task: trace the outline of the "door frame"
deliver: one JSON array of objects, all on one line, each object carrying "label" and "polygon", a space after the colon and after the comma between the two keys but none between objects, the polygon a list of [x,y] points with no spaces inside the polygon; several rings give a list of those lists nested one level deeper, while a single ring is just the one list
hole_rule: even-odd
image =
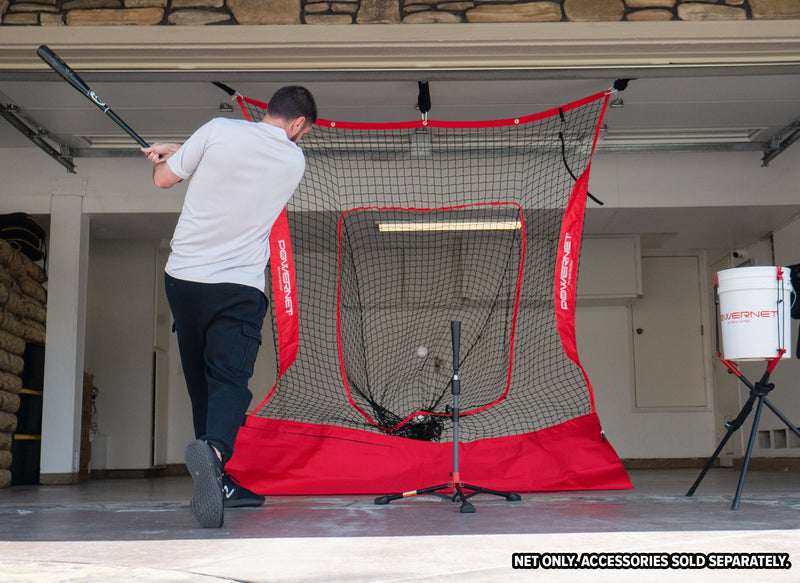
[{"label": "door frame", "polygon": [[[643,407],[637,406],[635,398],[636,368],[635,352],[632,356],[632,360],[634,384],[631,394],[631,405],[632,411],[639,412],[707,412],[713,410],[714,402],[714,390],[712,361],[715,353],[714,342],[714,330],[713,311],[709,300],[713,291],[710,279],[707,255],[705,251],[659,250],[642,250],[642,259],[664,257],[695,257],[698,261],[698,268],[700,307],[700,323],[702,327],[701,344],[703,352],[703,388],[705,392],[706,402],[704,406]],[[631,350],[635,350],[633,303],[629,309]]]}]

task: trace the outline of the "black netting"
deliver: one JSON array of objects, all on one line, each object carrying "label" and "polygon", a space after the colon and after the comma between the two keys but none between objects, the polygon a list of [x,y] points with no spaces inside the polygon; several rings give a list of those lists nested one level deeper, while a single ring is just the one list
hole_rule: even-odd
[{"label": "black netting", "polygon": [[[424,440],[451,440],[449,412],[452,369],[451,320],[461,321],[460,379],[461,439],[465,441],[525,433],[558,424],[590,412],[590,395],[582,371],[564,353],[556,326],[554,304],[557,249],[565,207],[576,180],[590,163],[595,132],[606,104],[603,94],[530,122],[492,127],[431,127],[359,129],[323,121],[301,141],[308,162],[304,179],[288,206],[296,270],[300,320],[300,343],[297,359],[280,380],[272,396],[255,415],[264,417],[359,428]],[[253,120],[262,118],[264,110],[251,113]]]},{"label": "black netting", "polygon": [[371,420],[385,430],[409,436],[428,435],[441,428],[441,420],[428,416],[445,415],[452,398],[449,388],[453,367],[450,321],[460,321],[465,332],[461,339],[460,362],[461,375],[470,379],[472,390],[465,393],[460,405],[464,415],[488,406],[503,397],[507,384],[515,300],[522,255],[521,217],[517,206],[481,206],[462,209],[421,211],[361,210],[346,213],[341,220],[340,286],[339,295],[341,354],[350,395],[357,407]]}]

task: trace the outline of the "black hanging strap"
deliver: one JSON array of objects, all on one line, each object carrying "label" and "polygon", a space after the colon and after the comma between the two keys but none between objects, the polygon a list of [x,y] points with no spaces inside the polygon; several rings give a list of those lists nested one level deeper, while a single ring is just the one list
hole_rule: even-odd
[{"label": "black hanging strap", "polygon": [[624,91],[627,87],[630,81],[637,79],[635,78],[626,78],[624,79],[618,79],[614,81],[613,85],[613,89],[617,91]]},{"label": "black hanging strap", "polygon": [[425,117],[427,113],[431,108],[431,101],[429,87],[429,83],[420,81],[418,84],[419,90],[417,104],[418,108]]}]

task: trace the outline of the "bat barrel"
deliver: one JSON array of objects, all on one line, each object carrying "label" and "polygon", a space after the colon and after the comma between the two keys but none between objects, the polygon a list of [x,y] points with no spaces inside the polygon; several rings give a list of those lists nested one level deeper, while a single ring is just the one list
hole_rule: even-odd
[{"label": "bat barrel", "polygon": [[45,45],[40,45],[37,50],[37,55],[43,60],[57,73],[97,106],[142,147],[148,147],[147,143],[107,106],[105,102],[91,90],[89,86],[54,52],[50,48]]},{"label": "bat barrel", "polygon": [[37,50],[37,55],[43,60],[57,73],[79,91],[88,97],[90,96],[91,90],[87,84],[54,52],[50,48],[45,45],[41,45]]}]

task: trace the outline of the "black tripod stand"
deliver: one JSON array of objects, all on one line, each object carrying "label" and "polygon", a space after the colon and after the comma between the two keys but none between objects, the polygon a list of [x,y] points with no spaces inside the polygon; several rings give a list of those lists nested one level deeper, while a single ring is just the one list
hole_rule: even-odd
[{"label": "black tripod stand", "polygon": [[763,405],[767,405],[790,430],[800,437],[800,431],[765,397],[774,387],[774,383],[768,383],[769,376],[786,350],[781,349],[779,355],[770,361],[764,374],[760,380],[753,385],[734,365],[720,357],[722,363],[750,389],[750,396],[736,418],[726,424],[727,431],[711,458],[707,462],[701,473],[685,496],[691,497],[733,433],[739,429],[752,411],[753,405],[757,402],[753,424],[746,451],[738,484],[731,508],[733,510],[738,509],[745,477],[754,444]]},{"label": "black tripod stand", "polygon": [[[732,362],[723,358],[720,352],[719,323],[716,332],[716,355],[724,365],[748,387],[750,394],[748,399],[735,419],[725,423],[727,431],[711,458],[707,462],[698,478],[686,494],[687,497],[691,497],[733,433],[739,429],[752,411],[753,405],[757,402],[755,415],[736,491],[731,508],[733,510],[738,509],[742,490],[756,436],[763,405],[766,404],[793,433],[800,437],[800,432],[765,396],[774,388],[774,384],[768,382],[772,372],[787,350],[783,346],[783,336],[780,323],[784,321],[785,310],[789,309],[786,301],[784,287],[779,283],[783,278],[783,268],[778,266],[776,308],[779,341],[777,355],[769,359],[766,370],[760,380],[754,384],[745,377]],[[719,282],[715,280],[715,302],[716,322],[720,322]]]},{"label": "black tripod stand", "polygon": [[[517,501],[522,500],[517,493],[501,492],[460,482],[459,467],[459,405],[460,383],[458,372],[459,366],[460,322],[451,321],[451,331],[453,346],[453,378],[451,384],[451,390],[453,397],[453,408],[448,407],[448,413],[452,412],[453,427],[453,468],[450,482],[434,486],[376,498],[374,503],[380,505],[388,504],[392,501],[421,494],[432,494],[454,502],[461,502],[460,513],[475,513],[475,507],[467,500],[478,493],[485,493],[503,497],[508,501]],[[446,489],[452,489],[453,493],[449,495],[439,492]]]}]

